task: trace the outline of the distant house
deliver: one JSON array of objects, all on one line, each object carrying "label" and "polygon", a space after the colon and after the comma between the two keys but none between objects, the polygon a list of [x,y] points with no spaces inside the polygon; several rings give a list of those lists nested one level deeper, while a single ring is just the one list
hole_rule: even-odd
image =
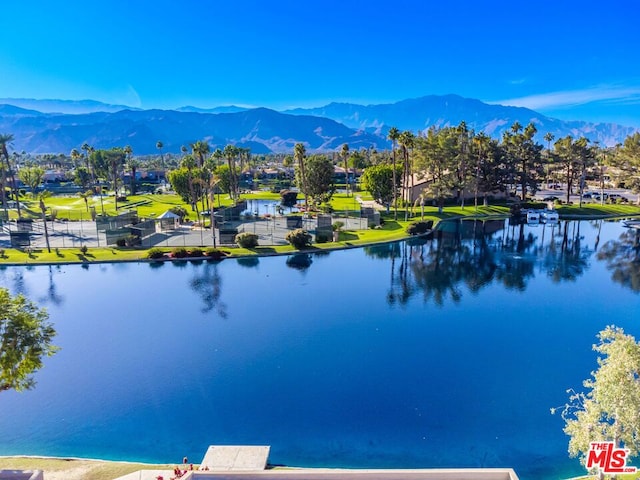
[{"label": "distant house", "polygon": [[[430,184],[432,183],[432,180],[417,174],[413,174],[409,179],[409,185],[406,189],[403,184],[400,189],[401,196],[405,201],[414,203],[419,200],[421,195],[425,194],[424,198],[425,202],[431,202],[435,199],[428,194]],[[508,193],[496,191],[498,192],[486,192],[486,195],[495,198],[506,198]],[[476,193],[473,188],[469,188],[464,191],[464,196],[465,200],[473,199]],[[459,192],[452,190],[447,198],[453,198],[460,197]],[[482,198],[485,196],[485,192],[479,191],[478,194],[478,198]]]}]

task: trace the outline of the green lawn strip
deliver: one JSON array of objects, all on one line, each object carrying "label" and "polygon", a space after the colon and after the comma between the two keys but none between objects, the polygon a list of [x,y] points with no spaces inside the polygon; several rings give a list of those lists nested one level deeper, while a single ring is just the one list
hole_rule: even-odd
[{"label": "green lawn strip", "polygon": [[608,204],[603,205],[595,204],[583,204],[582,208],[577,205],[564,205],[556,207],[558,212],[561,217],[591,217],[614,216],[627,216],[640,215],[640,206],[636,205]]},{"label": "green lawn strip", "polygon": [[47,478],[47,473],[54,473],[67,472],[70,477],[79,478],[80,473],[79,469],[87,469],[82,475],[82,480],[111,480],[141,470],[173,470],[177,464],[151,464],[122,462],[100,461],[77,459],[49,458],[31,457],[0,457],[0,469],[35,470],[41,470],[45,472],[45,478]]},{"label": "green lawn strip", "polygon": [[4,256],[0,258],[0,264],[39,264],[62,263],[90,263],[101,262],[134,261],[146,258],[146,250],[135,250],[112,248],[90,248],[84,255],[79,248],[60,248],[58,249],[52,249],[51,254],[45,249],[34,249],[29,253],[16,249],[5,249]]}]

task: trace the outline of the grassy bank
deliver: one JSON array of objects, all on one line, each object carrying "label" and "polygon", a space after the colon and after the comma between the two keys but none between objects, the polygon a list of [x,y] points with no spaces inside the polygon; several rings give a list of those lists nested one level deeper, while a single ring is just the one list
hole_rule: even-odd
[{"label": "grassy bank", "polygon": [[[404,221],[405,215],[404,210],[398,211],[398,220],[393,220],[393,212],[383,214],[384,223],[380,228],[365,230],[349,230],[340,232],[339,241],[315,244],[312,249],[337,249],[400,240],[407,237],[406,228],[411,222],[419,220],[433,220],[435,224],[442,220],[458,218],[474,218],[483,219],[509,216],[510,212],[507,206],[494,205],[474,207],[469,205],[465,208],[447,206],[441,214],[436,207],[417,208],[408,221]],[[90,263],[146,260],[147,250],[120,248],[91,248],[84,254],[77,248],[65,248],[53,249],[50,254],[44,249],[35,249],[28,253],[17,249],[5,249],[4,255],[0,257],[0,264],[23,264]],[[581,207],[576,206],[562,206],[558,208],[561,218],[575,218],[580,219],[640,216],[640,207],[633,205],[598,205],[592,204]],[[221,248],[230,257],[240,257],[244,256],[285,254],[296,252],[290,245],[266,245],[250,249],[235,247],[227,247]],[[354,198],[343,196],[337,206],[346,206]],[[160,247],[164,252],[169,253],[172,249]],[[164,198],[159,204],[167,205]],[[165,197],[159,194],[154,197]]]},{"label": "grassy bank", "polygon": [[111,480],[143,469],[162,470],[172,470],[177,465],[162,464],[158,465],[122,462],[101,461],[78,459],[46,458],[39,457],[0,457],[0,469],[35,470],[42,470],[46,480],[56,480],[60,479],[71,480]]}]

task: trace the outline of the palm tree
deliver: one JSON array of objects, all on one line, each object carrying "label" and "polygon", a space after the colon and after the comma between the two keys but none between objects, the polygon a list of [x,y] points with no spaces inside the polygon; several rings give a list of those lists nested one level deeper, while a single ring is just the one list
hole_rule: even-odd
[{"label": "palm tree", "polygon": [[77,166],[78,161],[82,158],[82,156],[77,149],[71,149],[70,156],[75,168],[77,168],[78,164]]},{"label": "palm tree", "polygon": [[195,210],[196,214],[196,218],[199,220],[200,218],[194,186],[195,181],[194,180],[192,171],[197,166],[192,155],[186,155],[181,162],[181,166],[187,169],[188,173],[188,184],[190,192],[190,202],[192,210]]},{"label": "palm tree", "polygon": [[90,155],[94,150],[92,146],[91,146],[86,142],[82,144],[81,148],[85,153],[85,160],[87,169],[90,170],[92,178],[92,183],[96,184],[95,183],[96,181],[95,172],[93,166],[90,162]]},{"label": "palm tree", "polygon": [[7,180],[6,175],[6,169],[3,163],[0,158],[0,195],[4,212],[3,220],[7,221],[9,220],[8,213],[8,209],[6,193],[6,184]]},{"label": "palm tree", "polygon": [[161,159],[161,165],[164,170],[164,159],[162,150],[164,146],[162,141],[157,141],[156,144],[156,148],[160,151]]},{"label": "palm tree", "polygon": [[302,185],[301,185],[305,198],[305,212],[309,213],[308,212],[308,200],[306,184],[305,162],[306,150],[304,144],[300,143],[296,143],[294,147],[294,158],[298,165]]},{"label": "palm tree", "polygon": [[191,145],[193,155],[197,156],[198,162],[198,167],[201,169],[204,164],[205,156],[209,154],[210,148],[207,141],[202,141],[198,140],[198,141]]},{"label": "palm tree", "polygon": [[130,189],[131,195],[135,195],[136,175],[137,169],[140,163],[133,159],[133,151],[131,145],[126,145],[124,148],[126,166],[129,171],[131,175],[130,184]]},{"label": "palm tree", "polygon": [[236,172],[236,165],[235,163],[236,157],[239,153],[239,149],[234,145],[229,144],[224,147],[223,153],[226,159],[229,168],[230,188],[229,187],[231,199],[236,202],[238,197],[237,194],[238,184]]},{"label": "palm tree", "polygon": [[90,197],[94,195],[94,191],[90,189],[86,190],[86,191],[78,193],[78,196],[84,200],[86,206],[87,212],[89,212],[88,199]]},{"label": "palm tree", "polygon": [[[477,211],[478,205],[478,196],[480,181],[480,166],[482,163],[488,150],[489,144],[491,139],[483,132],[473,136],[472,142],[477,148],[477,154],[478,154],[476,162],[475,184],[474,201],[475,210]],[[485,188],[485,204],[487,199],[486,190]]]},{"label": "palm tree", "polygon": [[[21,218],[20,204],[17,187],[15,179],[15,175],[12,169],[10,164],[10,160],[7,148],[7,144],[14,140],[13,134],[0,134],[0,153],[5,159],[7,171],[9,173],[11,180],[11,191],[14,192],[15,196],[18,218]],[[4,189],[3,194],[4,196]]]},{"label": "palm tree", "polygon": [[346,192],[347,198],[349,195],[349,180],[348,163],[349,151],[349,147],[347,143],[346,143],[342,145],[341,152],[341,156],[343,160],[345,175]]},{"label": "palm tree", "polygon": [[549,181],[548,176],[549,170],[549,166],[551,159],[551,143],[555,138],[555,137],[551,132],[547,132],[543,137],[545,141],[546,141],[548,145],[547,150],[547,155],[546,176],[545,181],[547,185]]},{"label": "palm tree", "polygon": [[[413,207],[413,180],[411,160],[410,155],[410,150],[415,146],[415,137],[411,131],[403,131],[399,137],[399,143],[401,146],[403,154],[403,199],[405,199],[408,204],[405,209],[405,221],[408,221],[408,214],[409,206]],[[409,190],[409,176],[411,176],[411,190]]]},{"label": "palm tree", "polygon": [[45,237],[48,253],[51,253],[48,231],[46,216],[46,206],[44,200],[52,195],[50,191],[44,190],[38,195],[39,205],[41,212],[44,228]]},{"label": "palm tree", "polygon": [[393,170],[392,174],[393,188],[394,217],[394,220],[397,220],[397,191],[396,168],[396,142],[398,141],[400,134],[399,130],[395,127],[390,127],[388,134],[388,139],[392,141],[392,154]]}]

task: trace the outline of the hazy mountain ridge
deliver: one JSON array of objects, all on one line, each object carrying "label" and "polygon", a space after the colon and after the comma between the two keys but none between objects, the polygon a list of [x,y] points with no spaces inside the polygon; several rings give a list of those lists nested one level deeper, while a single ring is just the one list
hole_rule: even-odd
[{"label": "hazy mountain ridge", "polygon": [[27,110],[14,110],[0,105],[0,132],[12,132],[15,138],[13,145],[15,150],[36,153],[67,153],[86,142],[96,148],[130,145],[136,154],[149,154],[158,152],[155,146],[158,140],[162,141],[166,152],[179,152],[182,145],[188,146],[198,140],[207,140],[212,148],[221,147],[229,143],[250,147],[253,153],[291,152],[296,142],[304,142],[310,152],[333,150],[348,142],[352,148],[369,147],[384,148],[388,146],[385,139],[367,133],[355,131],[330,119],[308,116],[293,116],[262,108],[232,113],[211,114],[168,110],[123,110],[112,113],[100,112],[76,115],[31,113]]},{"label": "hazy mountain ridge", "polygon": [[611,123],[593,123],[578,121],[565,121],[549,117],[527,108],[488,104],[475,99],[464,98],[457,95],[447,95],[441,96],[432,95],[388,104],[361,105],[346,103],[331,103],[323,107],[285,110],[285,113],[323,116],[335,120],[352,128],[360,129],[382,135],[393,125],[401,130],[424,131],[432,126],[440,127],[455,126],[464,120],[468,127],[478,132],[482,131],[498,139],[516,120],[523,126],[533,121],[538,129],[538,140],[542,142],[542,137],[548,132],[554,134],[556,139],[568,135],[575,137],[585,136],[592,141],[598,141],[604,145],[615,145],[638,129]]},{"label": "hazy mountain ridge", "polygon": [[[576,137],[584,136],[603,145],[616,145],[638,129],[615,124],[557,120],[526,108],[487,104],[475,99],[468,99],[455,95],[437,96],[433,95],[389,104],[361,105],[346,103],[331,103],[322,107],[306,109],[299,108],[280,112],[265,108],[248,109],[232,105],[212,108],[182,107],[177,110],[140,110],[88,100],[76,101],[6,99],[11,104],[0,104],[0,132],[14,133],[13,149],[35,153],[67,153],[86,142],[97,148],[131,145],[136,154],[157,153],[156,142],[160,139],[164,144],[164,151],[178,153],[182,145],[188,145],[198,140],[207,140],[214,149],[231,143],[250,148],[254,153],[291,152],[295,143],[303,142],[310,152],[336,150],[345,142],[354,150],[363,147],[390,148],[386,136],[389,127],[395,126],[401,130],[424,131],[431,126],[441,127],[458,125],[463,119],[471,129],[499,138],[516,120],[523,125],[534,122],[538,129],[538,141],[545,144],[542,137],[548,132],[553,133],[556,139],[569,135]],[[89,113],[64,114],[42,111],[59,105],[74,105],[79,108],[94,109]]]},{"label": "hazy mountain ridge", "polygon": [[115,105],[93,100],[70,100],[48,99],[0,98],[0,104],[5,104],[10,105],[24,109],[45,113],[77,114],[101,112],[115,112],[127,109],[134,109],[136,108],[123,105]]}]

